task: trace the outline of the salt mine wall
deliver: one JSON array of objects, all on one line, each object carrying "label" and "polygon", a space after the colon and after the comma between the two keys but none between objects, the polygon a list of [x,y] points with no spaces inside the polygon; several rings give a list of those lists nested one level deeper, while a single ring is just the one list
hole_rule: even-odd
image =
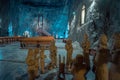
[{"label": "salt mine wall", "polygon": [[[47,1],[40,1],[43,2],[38,4],[39,0],[34,1],[32,5],[31,5],[29,1],[31,1],[33,0],[0,0],[0,27],[0,36],[23,36],[24,32],[27,31],[29,32],[31,37],[34,36],[38,36],[39,34],[37,32],[38,29],[43,27],[43,29],[52,35],[59,38],[63,38],[67,37],[67,29],[68,13],[68,9],[67,2],[63,3],[65,2],[58,0],[52,1],[51,0],[49,4]],[[28,1],[28,2],[24,2],[27,1]],[[52,6],[49,6],[50,5]]]},{"label": "salt mine wall", "polygon": [[[27,31],[28,31],[31,37],[33,36],[37,36],[40,35],[36,32],[40,29],[38,28],[42,28],[44,29],[49,33],[55,37],[62,38],[67,38],[68,36],[74,41],[82,42],[81,41],[83,40],[83,36],[86,32],[88,35],[92,45],[91,47],[93,47],[97,44],[99,36],[104,33],[108,36],[110,42],[110,39],[113,33],[118,32],[120,32],[120,4],[120,0],[75,0],[69,0],[64,3],[62,3],[63,0],[62,1],[58,0],[51,0],[50,2],[52,3],[49,3],[49,1],[46,3],[46,0],[39,0],[42,1],[42,4],[46,4],[47,7],[41,7],[37,4],[36,3],[40,1],[38,0],[33,0],[36,2],[33,7],[32,5],[22,1],[34,1],[32,0],[0,0],[0,36],[23,36],[24,32]],[[55,6],[50,7],[49,4],[54,4],[54,6],[57,2],[56,6]],[[84,22],[84,24],[82,17],[84,13]],[[86,10],[83,12],[83,9]],[[57,6],[60,5],[59,7]]]},{"label": "salt mine wall", "polygon": [[19,19],[19,17],[18,19],[19,15],[19,10],[18,6],[19,4],[19,0],[17,0],[17,3],[16,0],[0,0],[0,21],[1,19],[0,24],[0,36],[10,36],[17,35],[19,24],[18,25]]},{"label": "salt mine wall", "polygon": [[[119,0],[112,1],[114,0],[105,0],[107,1],[101,0],[82,0],[83,1],[77,5],[74,4],[70,7],[74,7],[73,8],[70,13],[69,18],[69,25],[70,29],[69,33],[69,38],[70,38],[74,41],[82,42],[81,41],[83,40],[83,36],[86,32],[89,36],[89,40],[90,38],[91,44],[92,46],[90,47],[96,47],[97,45],[99,36],[104,33],[105,34],[109,37],[108,38],[110,43],[110,39],[113,33],[114,34],[116,32],[120,32],[120,4],[119,6],[120,2]],[[81,24],[81,13],[82,9],[81,11],[83,5],[85,5],[85,23],[83,24]],[[76,1],[76,3],[78,3],[77,1],[81,1],[81,0],[76,0]],[[72,13],[74,12],[75,14]]]},{"label": "salt mine wall", "polygon": [[8,35],[8,31],[7,30],[10,19],[10,13],[9,15],[10,11],[10,1],[4,0],[0,0],[0,36],[4,36]]}]

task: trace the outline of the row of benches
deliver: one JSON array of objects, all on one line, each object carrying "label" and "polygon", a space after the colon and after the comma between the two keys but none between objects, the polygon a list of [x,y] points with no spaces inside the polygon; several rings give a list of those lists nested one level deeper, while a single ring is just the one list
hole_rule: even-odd
[{"label": "row of benches", "polygon": [[51,42],[55,40],[53,36],[40,36],[38,37],[34,37],[28,38],[24,38],[20,40],[20,44],[21,48],[24,48],[32,46],[37,47],[46,46],[44,47],[49,47],[51,43]]},{"label": "row of benches", "polygon": [[43,46],[48,47],[50,46],[51,42],[55,40],[53,36],[46,36],[32,37],[28,38],[15,36],[16,37],[0,37],[0,46],[2,44],[6,44],[11,43],[17,41],[21,42],[20,43],[21,48],[25,48],[31,46],[39,47]]},{"label": "row of benches", "polygon": [[13,37],[0,37],[0,44],[7,44],[12,42],[19,41],[25,37],[21,37],[15,36]]}]

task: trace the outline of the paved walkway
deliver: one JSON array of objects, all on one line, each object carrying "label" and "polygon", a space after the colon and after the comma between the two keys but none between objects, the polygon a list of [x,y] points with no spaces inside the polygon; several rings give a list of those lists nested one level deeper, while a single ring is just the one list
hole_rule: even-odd
[{"label": "paved walkway", "polygon": [[[0,46],[0,80],[28,80],[27,67],[27,66],[25,62],[26,57],[27,55],[28,49],[21,49],[19,43],[17,42],[14,43]],[[42,74],[39,76],[41,77],[35,80],[47,80],[46,76],[47,77],[49,77],[51,75],[55,78],[49,79],[52,80],[57,80],[55,79],[57,78],[52,75],[57,75],[57,69],[54,69],[50,71],[46,71],[48,72],[44,74]],[[58,54],[61,54],[62,56],[66,56],[66,52],[64,47],[65,45],[61,40],[57,40],[56,43],[57,48],[58,46]],[[82,52],[81,48],[78,48],[74,42],[73,45],[74,47],[73,58],[78,54],[82,54]],[[94,80],[94,75],[91,70],[87,76],[87,80]],[[45,60],[45,61],[47,65],[50,61],[49,55],[49,51],[47,50],[45,50],[45,54],[47,57]],[[73,75],[68,74],[67,76],[66,74],[66,80],[71,80],[72,76]],[[90,56],[91,58],[93,57],[91,56]],[[91,65],[92,67],[92,64]]]}]

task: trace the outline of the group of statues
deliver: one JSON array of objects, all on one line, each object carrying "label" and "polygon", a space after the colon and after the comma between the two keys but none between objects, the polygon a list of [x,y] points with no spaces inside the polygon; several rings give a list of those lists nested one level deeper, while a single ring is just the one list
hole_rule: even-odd
[{"label": "group of statues", "polygon": [[[45,47],[43,46],[40,48],[30,49],[28,50],[28,54],[26,59],[26,63],[28,66],[29,80],[35,80],[35,78],[39,77],[39,71],[41,71],[41,73],[45,73],[45,59],[46,57],[44,53],[45,49]],[[56,67],[57,67],[57,47],[55,46],[55,42],[53,41],[50,46],[50,53],[51,63],[47,66],[49,66],[48,69],[52,69]]]},{"label": "group of statues", "polygon": [[[94,64],[95,65],[94,68],[95,68],[96,80],[120,80],[120,62],[119,64],[120,60],[120,35],[119,33],[115,33],[112,37],[113,41],[112,42],[111,41],[112,45],[111,47],[113,48],[108,49],[108,45],[106,44],[108,44],[108,40],[106,35],[104,35],[104,34],[100,36],[97,50],[96,54],[97,53],[95,57]],[[108,66],[108,62],[112,64]]]},{"label": "group of statues", "polygon": [[84,35],[84,39],[82,43],[83,44],[79,44],[81,45],[83,50],[83,54],[79,54],[75,56],[77,57],[74,59],[73,59],[72,63],[71,72],[73,75],[73,80],[86,80],[86,75],[90,69],[90,61],[89,56],[90,42],[88,39],[88,38],[87,34]]},{"label": "group of statues", "polygon": [[29,49],[28,54],[26,60],[26,62],[28,66],[29,80],[35,80],[36,77],[39,77],[39,69],[40,69],[42,74],[43,73],[46,71],[44,70],[45,64],[44,60],[45,58],[44,51],[44,47],[41,47],[41,49],[38,48],[34,49]]},{"label": "group of statues", "polygon": [[[106,35],[104,34],[101,35],[98,41],[98,45],[96,50],[95,51],[96,55],[95,53],[93,61],[93,65],[91,68],[90,63],[90,58],[89,56],[91,52],[90,51],[90,47],[91,45],[88,37],[86,33],[84,36],[84,39],[81,45],[83,50],[83,54],[78,54],[73,60],[72,56],[73,52],[72,40],[69,39],[66,41],[65,48],[67,52],[66,58],[67,58],[65,61],[65,56],[63,57],[63,61],[61,61],[61,55],[59,55],[59,64],[57,67],[57,47],[55,46],[55,42],[52,42],[49,49],[50,51],[50,55],[51,63],[48,65],[49,69],[53,69],[59,67],[58,76],[58,80],[65,80],[65,74],[68,72],[73,75],[73,79],[71,80],[86,80],[86,76],[90,70],[91,69],[95,74],[95,80],[120,80],[120,34],[117,34],[113,35],[113,43],[112,48],[110,51],[108,48],[108,40]],[[37,77],[39,74],[39,68],[43,74],[45,71],[45,64],[44,60],[45,58],[44,51],[44,47],[40,48],[42,49],[34,49],[36,50],[29,49],[28,55],[26,59],[26,62],[28,66],[28,72],[30,76],[30,80],[34,80],[33,78]],[[108,62],[112,63],[111,64],[108,69]],[[60,76],[62,75],[63,77]],[[66,63],[64,62],[66,61]]]},{"label": "group of statues", "polygon": [[[120,80],[120,33],[117,33],[113,35],[112,49],[110,48],[109,50],[108,45],[108,39],[106,35],[105,34],[101,34],[100,38],[99,36],[98,44],[96,50],[94,50],[96,54],[95,53],[93,61],[93,65],[91,68],[90,63],[90,58],[89,56],[91,52],[90,51],[90,44],[91,46],[89,39],[88,41],[88,37],[86,33],[84,36],[84,38],[82,44],[80,44],[82,47],[83,51],[83,55],[79,54],[77,55],[75,59],[72,59],[71,55],[72,57],[73,48],[70,48],[70,44],[68,45],[70,49],[68,49],[67,54],[68,55],[70,56],[70,60],[68,57],[68,63],[71,64],[71,72],[73,75],[73,80],[86,80],[86,76],[90,69],[95,73],[95,80]],[[108,63],[111,63],[109,66]],[[67,43],[66,44],[67,46]],[[67,48],[66,49],[67,51]]]}]

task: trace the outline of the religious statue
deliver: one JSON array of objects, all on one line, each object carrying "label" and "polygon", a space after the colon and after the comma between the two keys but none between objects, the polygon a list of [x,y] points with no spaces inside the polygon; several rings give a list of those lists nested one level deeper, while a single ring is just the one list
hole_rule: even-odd
[{"label": "religious statue", "polygon": [[67,52],[67,65],[68,71],[70,67],[71,69],[72,58],[73,48],[72,44],[72,40],[69,39],[66,41],[65,48]]},{"label": "religious statue", "polygon": [[57,66],[57,47],[55,46],[55,42],[54,40],[50,46],[50,53],[51,63],[53,67],[53,68]]},{"label": "religious statue", "polygon": [[35,66],[34,54],[32,49],[29,49],[28,54],[26,59],[26,63],[28,66],[28,68],[29,80],[35,80],[35,69],[34,71],[35,67],[34,64]]},{"label": "religious statue", "polygon": [[120,80],[120,33],[115,33],[112,38],[113,38],[112,47],[113,47],[111,53],[112,51],[112,62],[110,66],[109,73],[109,80]]},{"label": "religious statue", "polygon": [[34,56],[34,52],[33,49],[29,49],[28,52],[27,58],[28,57],[33,57]]},{"label": "religious statue", "polygon": [[84,39],[81,45],[82,46],[83,52],[84,60],[88,67],[87,66],[88,70],[89,72],[90,66],[90,62],[89,55],[90,45],[90,41],[88,39],[88,35],[86,34],[84,34]]},{"label": "religious statue", "polygon": [[46,71],[44,70],[45,64],[44,60],[45,58],[44,51],[44,47],[41,47],[40,54],[40,64],[41,72],[44,73]]},{"label": "religious statue", "polygon": [[84,57],[82,55],[78,54],[74,60],[73,63],[72,70],[71,71],[73,75],[73,79],[71,80],[85,80],[85,75],[87,71],[87,66],[88,65],[84,64]]},{"label": "religious statue", "polygon": [[113,38],[112,45],[112,51],[116,51],[120,49],[120,33],[116,33],[111,37]]},{"label": "religious statue", "polygon": [[89,53],[90,45],[90,41],[88,39],[88,35],[86,34],[84,34],[84,38],[82,44],[81,45],[85,53]]},{"label": "religious statue", "polygon": [[26,37],[30,37],[30,32],[26,30],[25,32],[24,30],[23,36]]},{"label": "religious statue", "polygon": [[108,80],[108,69],[107,64],[109,60],[110,56],[110,52],[107,48],[107,36],[104,34],[102,34],[99,39],[98,48],[97,53],[95,59],[95,63],[94,61],[95,66],[96,80]]},{"label": "religious statue", "polygon": [[35,76],[38,77],[39,75],[39,56],[40,58],[39,52],[39,48],[35,48],[34,52],[35,58]]}]

